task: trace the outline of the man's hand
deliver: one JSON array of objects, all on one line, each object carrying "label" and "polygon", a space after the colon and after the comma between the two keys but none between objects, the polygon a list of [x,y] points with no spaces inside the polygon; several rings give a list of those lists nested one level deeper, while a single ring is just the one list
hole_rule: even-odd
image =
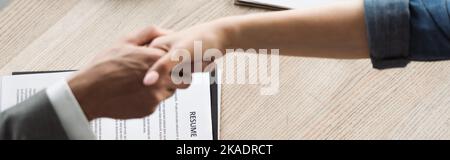
[{"label": "man's hand", "polygon": [[141,81],[150,67],[165,54],[164,50],[149,48],[146,46],[155,38],[164,35],[164,31],[153,27],[149,27],[139,32],[130,35],[124,38],[117,44],[113,47],[100,54],[85,68],[79,71],[75,76],[70,79],[68,83],[86,115],[89,120],[103,117],[121,119],[141,118],[149,115],[153,113],[160,102],[171,96],[175,91],[174,87],[170,85],[169,80],[160,80],[150,86],[144,86]]}]

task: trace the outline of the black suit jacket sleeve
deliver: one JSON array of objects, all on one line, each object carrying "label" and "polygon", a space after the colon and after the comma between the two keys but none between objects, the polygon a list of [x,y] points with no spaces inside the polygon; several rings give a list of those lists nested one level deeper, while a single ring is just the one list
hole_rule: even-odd
[{"label": "black suit jacket sleeve", "polygon": [[29,99],[1,113],[0,114],[0,140],[64,140],[69,139],[45,91],[41,91]]}]

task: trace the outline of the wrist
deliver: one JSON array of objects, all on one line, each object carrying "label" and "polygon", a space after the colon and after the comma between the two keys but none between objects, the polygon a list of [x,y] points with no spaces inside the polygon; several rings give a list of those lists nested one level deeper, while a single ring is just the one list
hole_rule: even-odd
[{"label": "wrist", "polygon": [[239,37],[240,27],[239,23],[235,23],[238,19],[238,17],[226,17],[217,20],[213,22],[214,26],[215,27],[213,27],[218,36],[217,41],[219,44],[219,49],[225,53],[226,49],[232,49],[239,48],[238,43]]},{"label": "wrist", "polygon": [[92,101],[90,99],[91,96],[89,95],[92,91],[90,86],[87,82],[83,80],[84,78],[78,74],[72,78],[68,80],[68,84],[71,89],[72,92],[78,102],[88,121],[98,118],[98,117],[95,110],[95,105],[91,104]]}]

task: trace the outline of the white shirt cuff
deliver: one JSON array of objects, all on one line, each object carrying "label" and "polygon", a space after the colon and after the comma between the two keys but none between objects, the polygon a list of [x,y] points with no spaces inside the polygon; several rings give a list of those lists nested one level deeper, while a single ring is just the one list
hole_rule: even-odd
[{"label": "white shirt cuff", "polygon": [[71,89],[66,81],[61,81],[46,89],[46,92],[60,120],[63,127],[67,134],[69,139],[74,140],[95,140],[96,137],[90,128],[89,122],[88,121],[78,102],[72,92]]}]

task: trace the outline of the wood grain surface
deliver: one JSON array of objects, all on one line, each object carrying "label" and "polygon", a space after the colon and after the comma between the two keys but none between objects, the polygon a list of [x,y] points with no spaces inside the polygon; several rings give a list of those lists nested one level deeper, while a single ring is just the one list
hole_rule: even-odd
[{"label": "wood grain surface", "polygon": [[[221,132],[221,139],[450,139],[450,62],[412,63],[406,68],[381,71],[372,69],[370,60],[342,60],[312,59],[293,57],[280,57],[280,93],[270,96],[263,96],[259,93],[261,85],[248,85],[224,84],[222,89]],[[61,0],[10,0],[8,5],[0,10],[0,75],[6,75],[13,71],[25,71],[77,69],[87,63],[96,53],[109,46],[119,37],[131,31],[149,25],[156,25],[174,30],[178,30],[221,17],[266,12],[265,10],[237,6],[233,5],[233,0]],[[230,70],[223,74],[232,74]],[[246,65],[237,65],[241,68]]]}]

